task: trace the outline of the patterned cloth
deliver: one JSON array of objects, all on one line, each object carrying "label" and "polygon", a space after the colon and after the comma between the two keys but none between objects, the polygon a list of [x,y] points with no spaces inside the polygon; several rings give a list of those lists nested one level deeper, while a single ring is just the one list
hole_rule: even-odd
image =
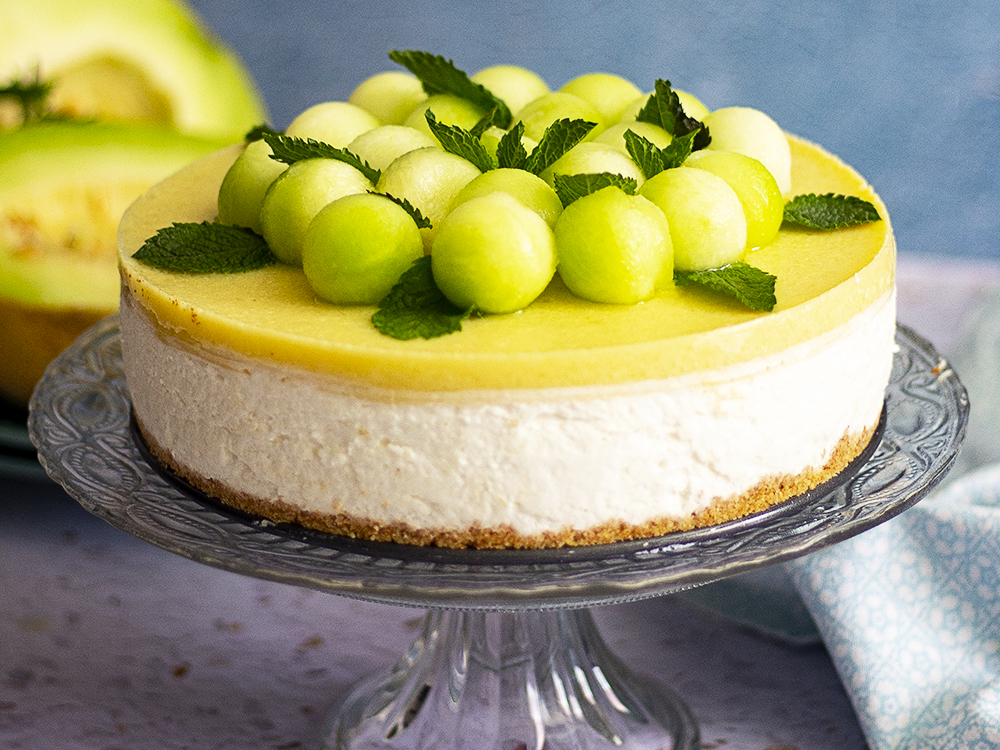
[{"label": "patterned cloth", "polygon": [[1000,744],[1000,464],[992,464],[964,476],[891,521],[823,551],[792,562],[785,566],[815,621],[853,703],[872,750],[997,748]]}]

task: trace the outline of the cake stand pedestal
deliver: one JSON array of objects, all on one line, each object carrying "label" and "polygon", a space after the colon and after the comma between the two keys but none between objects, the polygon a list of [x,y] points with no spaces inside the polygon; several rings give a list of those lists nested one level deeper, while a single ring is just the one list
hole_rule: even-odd
[{"label": "cake stand pedestal", "polygon": [[680,699],[661,682],[631,673],[606,647],[587,609],[566,610],[531,610],[505,613],[432,609],[425,619],[422,632],[404,658],[387,673],[360,682],[341,703],[324,732],[325,748],[454,748],[510,750],[636,748],[698,748],[698,725]]},{"label": "cake stand pedestal", "polygon": [[924,497],[952,466],[968,422],[968,401],[962,384],[926,341],[902,326],[879,433],[865,452],[831,482],[756,515],[713,527],[618,544],[548,550],[449,550],[355,540],[275,523],[228,509],[178,481],[150,459],[132,426],[130,400],[122,371],[117,321],[114,316],[93,327],[51,365],[33,397],[28,427],[45,470],[88,510],[137,538],[202,563],[247,575],[363,599],[429,609],[420,637],[389,673],[363,681],[344,698],[324,730],[324,747],[349,749],[492,748],[499,750],[694,748],[699,744],[696,722],[677,696],[658,680],[634,674],[603,644],[588,608],[667,594],[812,552],[886,521]]}]

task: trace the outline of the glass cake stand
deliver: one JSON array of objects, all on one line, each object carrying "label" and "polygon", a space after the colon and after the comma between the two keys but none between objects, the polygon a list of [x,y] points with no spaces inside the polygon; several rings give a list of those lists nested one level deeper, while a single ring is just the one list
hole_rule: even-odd
[{"label": "glass cake stand", "polygon": [[366,749],[465,748],[507,750],[696,748],[699,744],[698,726],[681,700],[659,681],[630,671],[604,644],[587,608],[672,593],[821,549],[890,519],[925,496],[953,465],[966,428],[969,401],[959,379],[926,341],[903,326],[897,329],[897,349],[880,430],[864,454],[824,486],[750,517],[712,527],[632,542],[550,550],[454,550],[362,541],[275,523],[225,508],[174,478],[149,457],[133,429],[129,395],[122,372],[117,318],[113,316],[93,327],[49,367],[32,400],[28,428],[46,472],[89,511],[138,538],[201,563],[248,575],[373,601],[427,608],[422,634],[391,671],[365,679],[344,698],[324,729],[324,748]]}]

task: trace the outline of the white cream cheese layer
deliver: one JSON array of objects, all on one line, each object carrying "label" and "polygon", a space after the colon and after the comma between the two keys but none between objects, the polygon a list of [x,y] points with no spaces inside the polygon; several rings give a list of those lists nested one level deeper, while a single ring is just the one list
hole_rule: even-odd
[{"label": "white cream cheese layer", "polygon": [[141,308],[126,296],[121,313],[125,366],[132,398],[145,430],[182,465],[237,492],[268,501],[279,501],[317,513],[344,513],[379,523],[438,529],[509,526],[522,535],[590,528],[618,519],[634,525],[665,517],[683,518],[751,488],[764,479],[822,467],[844,435],[859,435],[878,421],[891,368],[895,325],[895,297],[892,293],[837,329],[780,353],[732,367],[632,385],[450,394],[446,399],[394,392],[360,392],[334,379],[180,342],[156,327]]}]

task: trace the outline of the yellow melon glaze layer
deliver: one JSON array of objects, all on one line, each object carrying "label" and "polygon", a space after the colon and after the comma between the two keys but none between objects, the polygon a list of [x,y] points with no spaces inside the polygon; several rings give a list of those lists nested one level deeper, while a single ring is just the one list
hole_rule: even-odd
[{"label": "yellow melon glaze layer", "polygon": [[119,230],[120,267],[126,289],[162,329],[183,339],[336,376],[350,382],[405,392],[525,389],[634,383],[734,364],[779,351],[833,329],[892,291],[894,285],[895,247],[884,204],[857,173],[819,147],[791,137],[793,194],[833,192],[860,196],[875,203],[884,221],[850,229],[822,232],[783,228],[774,244],[749,252],[747,262],[776,274],[778,307],[771,313],[757,313],[693,287],[675,288],[639,305],[620,306],[591,303],[572,296],[557,278],[532,306],[516,314],[467,320],[462,332],[431,340],[398,341],[377,332],[369,320],[375,308],[334,306],[316,299],[300,270],[281,265],[239,275],[189,275],[159,271],[132,260],[131,255],[158,229],[173,222],[212,220],[215,216],[217,188],[239,148],[230,148],[203,159],[156,186],[129,208]]}]

